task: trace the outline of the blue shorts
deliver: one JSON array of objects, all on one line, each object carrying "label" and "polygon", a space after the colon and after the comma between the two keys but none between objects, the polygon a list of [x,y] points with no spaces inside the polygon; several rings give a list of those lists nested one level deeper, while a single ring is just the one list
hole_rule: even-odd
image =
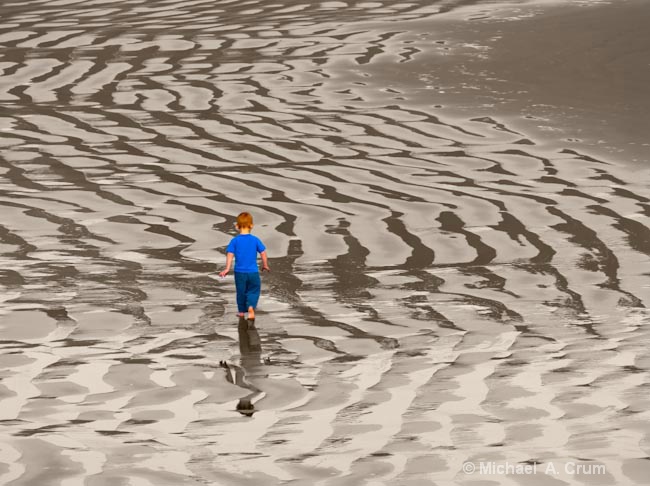
[{"label": "blue shorts", "polygon": [[246,312],[250,306],[251,307],[256,308],[259,300],[261,288],[261,282],[259,272],[244,273],[240,272],[235,272],[236,300],[237,302],[238,312]]}]

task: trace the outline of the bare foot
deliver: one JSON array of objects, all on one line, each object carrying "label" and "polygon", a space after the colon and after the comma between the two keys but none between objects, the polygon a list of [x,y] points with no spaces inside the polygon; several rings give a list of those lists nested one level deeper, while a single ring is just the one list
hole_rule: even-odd
[{"label": "bare foot", "polygon": [[253,307],[252,306],[248,308],[248,319],[251,320],[255,319],[255,312]]}]

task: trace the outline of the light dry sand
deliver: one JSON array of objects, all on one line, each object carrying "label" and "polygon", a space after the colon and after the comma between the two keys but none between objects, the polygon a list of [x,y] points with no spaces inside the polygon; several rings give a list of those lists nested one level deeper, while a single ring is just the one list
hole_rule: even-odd
[{"label": "light dry sand", "polygon": [[[31,0],[0,5],[0,384],[0,484],[13,486],[218,485],[517,485],[646,484],[650,474],[649,377],[650,225],[648,154],[648,4],[640,1],[503,2],[433,1],[392,2],[130,1]],[[236,321],[232,278],[218,279],[237,212],[250,209],[271,257],[255,325]],[[537,464],[536,474],[499,472],[499,467]],[[484,466],[472,475],[465,463]]]}]

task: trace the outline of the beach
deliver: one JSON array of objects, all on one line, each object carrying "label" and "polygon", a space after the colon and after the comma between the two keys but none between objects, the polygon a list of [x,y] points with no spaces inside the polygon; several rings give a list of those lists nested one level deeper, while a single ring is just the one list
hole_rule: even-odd
[{"label": "beach", "polygon": [[[650,169],[650,72],[647,1],[316,1],[267,3],[259,1],[31,0],[0,4],[0,474],[0,484],[9,486],[354,485],[642,485],[650,474],[650,315]],[[272,272],[262,274],[262,294],[255,322],[238,321],[233,277],[219,278],[238,212],[251,211],[255,233],[266,245]]]}]

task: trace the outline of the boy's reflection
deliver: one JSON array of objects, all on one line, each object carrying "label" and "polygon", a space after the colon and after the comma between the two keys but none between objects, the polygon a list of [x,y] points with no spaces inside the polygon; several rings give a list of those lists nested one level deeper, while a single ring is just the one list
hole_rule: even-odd
[{"label": "boy's reflection", "polygon": [[251,390],[250,394],[240,399],[236,408],[242,415],[252,416],[255,411],[254,403],[263,397],[264,393],[247,379],[260,373],[261,359],[261,341],[254,320],[247,320],[243,316],[239,318],[238,328],[238,332],[241,361],[241,367],[228,364],[222,361],[221,366],[230,370],[226,375],[226,379],[238,386]]}]

